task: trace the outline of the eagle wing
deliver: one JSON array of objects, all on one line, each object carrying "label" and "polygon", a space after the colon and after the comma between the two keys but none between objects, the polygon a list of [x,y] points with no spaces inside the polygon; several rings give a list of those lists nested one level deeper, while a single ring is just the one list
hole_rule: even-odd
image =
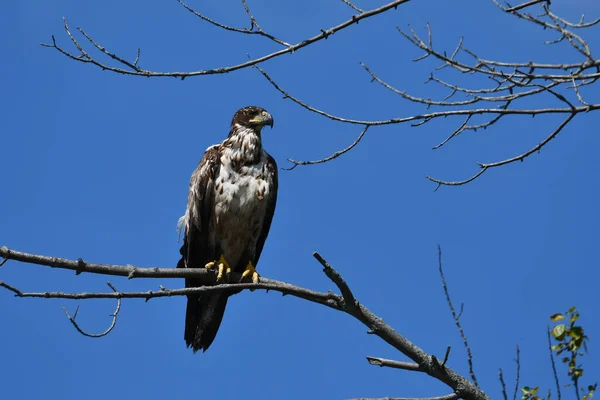
[{"label": "eagle wing", "polygon": [[[215,198],[215,180],[220,168],[220,148],[217,144],[208,148],[191,178],[188,196],[188,203],[184,220],[184,242],[180,250],[181,257],[176,268],[202,268],[210,261],[214,261],[216,254],[216,250],[211,242],[209,233]],[[204,295],[188,296],[184,334],[184,338],[188,347],[192,347],[194,352],[200,349],[206,350],[214,340],[223,316],[228,297],[217,293]],[[186,288],[202,286],[202,282],[192,278],[186,278],[185,283]]]},{"label": "eagle wing", "polygon": [[[201,268],[208,262],[213,260],[215,251],[209,242],[209,230],[210,218],[214,205],[215,181],[220,164],[220,153],[218,144],[208,148],[191,177],[184,226],[184,241],[181,251],[183,264],[177,267]],[[186,280],[186,285],[197,286],[193,280]]]},{"label": "eagle wing", "polygon": [[275,160],[271,155],[267,154],[266,173],[265,179],[268,183],[270,188],[268,197],[265,199],[267,201],[263,223],[260,235],[257,241],[254,263],[255,267],[257,264],[259,259],[269,232],[272,221],[275,211],[277,199],[278,185],[278,168]]}]

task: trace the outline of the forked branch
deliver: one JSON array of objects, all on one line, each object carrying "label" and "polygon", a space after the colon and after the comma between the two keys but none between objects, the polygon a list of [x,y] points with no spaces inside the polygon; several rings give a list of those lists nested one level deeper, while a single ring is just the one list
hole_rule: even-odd
[{"label": "forked branch", "polygon": [[[600,24],[600,19],[587,23],[572,23],[552,12],[547,1],[530,1],[517,6],[501,6],[496,0],[492,0],[502,11],[559,35],[558,40],[547,43],[552,44],[563,41],[580,53],[583,59],[576,62],[551,64],[534,62],[497,61],[481,57],[466,47],[462,38],[452,53],[437,49],[433,44],[433,31],[428,24],[426,37],[421,37],[410,25],[407,32],[399,28],[400,34],[423,53],[414,61],[418,62],[427,58],[436,59],[440,64],[430,75],[426,83],[435,84],[450,92],[441,99],[433,99],[414,95],[397,88],[378,75],[365,64],[361,63],[371,80],[387,90],[399,95],[400,99],[425,106],[428,112],[420,114],[390,118],[386,120],[361,120],[332,114],[296,97],[286,90],[261,67],[255,66],[266,80],[286,98],[308,111],[340,123],[361,125],[366,128],[387,125],[409,123],[416,128],[438,118],[460,117],[462,122],[440,143],[432,147],[440,149],[458,136],[468,131],[475,132],[492,127],[502,119],[553,114],[563,114],[566,118],[537,145],[512,157],[492,162],[478,162],[479,170],[467,179],[452,181],[426,176],[439,186],[460,186],[473,181],[490,169],[518,162],[540,151],[566,127],[577,114],[600,110],[600,103],[584,99],[581,91],[583,87],[595,84],[600,77],[600,59],[595,58],[590,47],[583,37],[571,30],[590,28]],[[468,88],[461,82],[453,82],[441,75],[443,70],[466,79],[486,77],[493,85],[477,88]],[[359,143],[362,135],[352,145],[320,160],[312,161],[290,160],[294,166],[316,164],[330,161],[352,149]],[[529,107],[524,102],[543,96],[556,102],[555,106],[539,108]],[[525,12],[533,6],[542,7],[542,15],[534,16]],[[483,117],[483,122],[473,123],[475,116]],[[463,95],[464,99],[456,100],[456,95]]]},{"label": "forked branch", "polygon": [[[115,298],[139,298],[147,300],[152,298],[178,296],[210,292],[226,292],[244,289],[255,289],[280,292],[285,295],[290,295],[349,314],[364,324],[371,333],[379,337],[410,359],[414,364],[405,361],[405,365],[413,365],[415,368],[403,368],[425,373],[446,384],[453,390],[452,399],[462,398],[466,399],[489,400],[488,396],[465,378],[446,366],[446,360],[442,363],[434,356],[428,354],[400,334],[356,300],[349,286],[339,273],[317,253],[313,255],[321,263],[327,276],[340,290],[341,294],[317,292],[283,282],[262,278],[260,283],[242,283],[179,289],[167,289],[161,286],[159,290],[142,292],[119,292],[111,286],[112,292],[102,293],[73,293],[51,292],[28,293],[0,281],[0,286],[11,291],[17,297],[57,298],[66,299]],[[19,252],[3,247],[0,250],[0,256],[7,259],[64,269],[74,270],[79,273],[97,273],[105,275],[126,276],[125,272],[137,271],[129,278],[177,278],[194,276],[214,285],[216,277],[213,271],[196,270],[182,271],[172,268],[174,273],[168,274],[161,268],[139,268],[131,266],[115,266],[87,263],[81,260],[70,260]],[[382,366],[388,361],[380,361]],[[117,310],[113,315],[116,321]],[[375,358],[368,360],[373,363]],[[73,267],[78,265],[79,269]]]},{"label": "forked branch", "polygon": [[[352,1],[340,0],[355,13],[347,20],[296,43],[291,44],[263,28],[245,0],[240,0],[249,22],[249,27],[236,27],[211,18],[193,8],[182,0],[177,0],[183,7],[203,21],[225,31],[265,38],[283,48],[238,64],[186,72],[174,71],[162,72],[140,67],[140,49],[134,61],[110,51],[79,27],[84,44],[71,31],[65,19],[64,24],[66,34],[75,50],[59,45],[53,35],[51,43],[44,46],[53,48],[70,59],[121,74],[150,77],[169,77],[182,78],[227,73],[255,66],[266,80],[286,98],[308,111],[344,124],[360,125],[364,129],[351,145],[321,159],[309,161],[290,159],[291,167],[319,164],[332,161],[357,147],[369,127],[407,123],[417,127],[439,118],[459,117],[460,121],[450,129],[447,137],[432,149],[441,149],[463,133],[475,132],[499,126],[499,121],[517,117],[556,114],[565,115],[564,121],[539,144],[526,151],[515,151],[515,157],[489,162],[478,162],[479,170],[469,177],[461,180],[444,180],[427,175],[428,179],[440,186],[460,186],[473,181],[490,169],[518,162],[541,150],[567,126],[575,115],[600,110],[599,100],[585,98],[581,88],[596,84],[600,76],[600,61],[582,35],[583,30],[597,28],[600,24],[600,18],[585,23],[583,16],[578,22],[571,22],[550,10],[550,0],[531,0],[515,5],[503,5],[497,0],[491,0],[502,12],[539,27],[553,35],[546,43],[550,45],[563,44],[575,50],[580,58],[557,63],[545,63],[534,61],[496,60],[482,56],[467,48],[462,38],[451,52],[434,46],[432,27],[426,26],[426,36],[421,37],[410,25],[407,30],[397,28],[400,34],[421,52],[414,62],[432,58],[439,63],[426,81],[449,92],[442,99],[433,99],[408,93],[389,82],[390,77],[382,77],[365,64],[361,64],[373,82],[398,95],[400,100],[419,104],[427,108],[428,112],[414,115],[398,116],[383,120],[363,120],[335,115],[298,98],[289,93],[261,68],[261,64],[286,54],[292,54],[366,19],[391,11],[410,0],[396,0],[370,10],[363,10]],[[530,101],[537,98],[550,99],[556,104],[548,107],[532,107]],[[487,78],[491,85],[480,86],[481,77]],[[471,88],[465,83],[475,78],[477,87]],[[94,50],[101,58],[97,58],[87,48]]]},{"label": "forked branch", "polygon": [[75,61],[96,66],[104,70],[126,75],[150,77],[171,77],[183,79],[190,77],[219,74],[223,74],[251,67],[286,54],[290,54],[320,41],[325,40],[330,36],[364,20],[396,8],[410,0],[396,0],[367,11],[360,11],[344,22],[322,30],[319,34],[309,37],[292,45],[271,34],[265,32],[260,26],[250,10],[245,0],[241,1],[246,13],[250,19],[250,28],[237,28],[218,22],[195,10],[182,1],[178,0],[181,5],[204,21],[224,30],[250,35],[256,35],[263,36],[285,48],[238,64],[184,72],[170,71],[164,72],[141,68],[139,64],[139,51],[135,62],[128,61],[126,57],[111,52],[101,45],[81,28],[76,28],[95,50],[117,63],[113,65],[94,57],[71,31],[66,19],[64,19],[64,28],[67,35],[77,52],[70,50],[58,44],[53,34],[51,44],[42,43],[42,46],[56,49],[60,53]]}]

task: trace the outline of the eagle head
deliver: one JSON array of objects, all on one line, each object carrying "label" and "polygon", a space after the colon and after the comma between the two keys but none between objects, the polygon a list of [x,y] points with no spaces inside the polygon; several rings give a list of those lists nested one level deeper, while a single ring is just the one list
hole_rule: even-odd
[{"label": "eagle head", "polygon": [[237,111],[233,117],[231,125],[233,126],[238,125],[244,127],[251,128],[259,132],[265,125],[269,125],[272,129],[273,125],[273,118],[269,112],[262,108],[255,106],[247,106]]}]

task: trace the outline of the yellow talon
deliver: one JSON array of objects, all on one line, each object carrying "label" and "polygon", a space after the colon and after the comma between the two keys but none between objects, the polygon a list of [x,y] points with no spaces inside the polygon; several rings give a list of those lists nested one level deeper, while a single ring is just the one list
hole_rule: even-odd
[{"label": "yellow talon", "polygon": [[246,268],[242,274],[240,281],[241,281],[250,276],[251,276],[252,283],[258,283],[260,279],[260,275],[257,273],[255,268],[251,261],[249,261],[246,267]]},{"label": "yellow talon", "polygon": [[216,263],[213,261],[209,262],[205,265],[206,270],[207,269],[212,269],[214,268]]},{"label": "yellow talon", "polygon": [[224,257],[224,255],[221,255],[218,263],[218,267],[217,282],[219,282],[223,280],[224,274],[225,272],[228,276],[231,271],[231,267],[230,266]]}]

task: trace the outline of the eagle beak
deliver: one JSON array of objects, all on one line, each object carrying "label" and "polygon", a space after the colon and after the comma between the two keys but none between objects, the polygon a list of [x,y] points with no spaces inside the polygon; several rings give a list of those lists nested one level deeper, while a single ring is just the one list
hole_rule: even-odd
[{"label": "eagle beak", "polygon": [[251,118],[250,123],[258,125],[262,127],[266,125],[269,125],[272,129],[273,127],[273,116],[267,112],[265,110],[262,114],[258,115],[252,119]]},{"label": "eagle beak", "polygon": [[274,122],[274,120],[271,114],[270,113],[266,113],[266,115],[264,115],[262,121],[264,125],[268,125],[272,128],[273,128]]}]

